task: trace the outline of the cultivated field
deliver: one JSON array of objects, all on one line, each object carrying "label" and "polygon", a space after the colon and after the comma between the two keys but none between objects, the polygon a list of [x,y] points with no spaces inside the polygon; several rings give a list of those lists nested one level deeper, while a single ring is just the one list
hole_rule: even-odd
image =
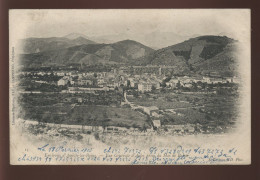
[{"label": "cultivated field", "polygon": [[141,97],[134,97],[132,96],[128,98],[129,101],[137,105],[146,106],[157,106],[160,110],[159,114],[161,115],[159,119],[161,120],[162,124],[168,124],[166,125],[175,124],[188,124],[186,123],[195,124],[199,124],[203,126],[213,128],[219,126],[220,128],[224,128],[229,126],[234,125],[236,119],[239,113],[236,106],[238,103],[239,98],[237,94],[229,95],[224,95],[211,93],[207,94],[191,93],[187,94],[181,93],[164,92],[166,93],[152,94],[142,94]]},{"label": "cultivated field", "polygon": [[[70,124],[82,125],[105,126],[109,126],[134,127],[138,127],[149,126],[147,122],[147,117],[143,114],[137,111],[132,110],[128,107],[123,107],[113,102],[114,95],[112,96],[108,95],[104,98],[109,99],[110,96],[110,101],[112,102],[110,106],[91,103],[87,98],[89,96],[93,97],[93,95],[81,94],[74,95],[64,94],[46,94],[43,93],[39,94],[23,94],[20,100],[22,105],[22,108],[20,113],[20,117],[25,119],[38,121],[40,122],[44,122]],[[86,102],[77,102],[77,98],[82,98]],[[98,100],[102,97],[97,96]]]}]

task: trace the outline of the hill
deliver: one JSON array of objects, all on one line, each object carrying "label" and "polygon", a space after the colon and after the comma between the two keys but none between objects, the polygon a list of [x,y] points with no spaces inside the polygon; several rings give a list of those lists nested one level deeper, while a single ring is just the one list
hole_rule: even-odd
[{"label": "hill", "polygon": [[186,71],[192,72],[206,74],[210,72],[215,72],[218,74],[226,75],[228,74],[232,75],[235,70],[237,55],[236,46],[237,42],[236,41],[225,36],[199,36],[201,37],[192,38],[188,40],[178,44],[157,50],[147,56],[141,58],[134,63],[141,65],[155,65],[176,66],[175,71],[178,72],[183,71],[188,72]]},{"label": "hill", "polygon": [[83,64],[87,65],[106,64],[116,64],[139,65],[145,66],[149,65],[162,66],[171,66],[174,74],[209,74],[209,73],[227,76],[236,75],[238,52],[237,48],[238,42],[225,36],[201,36],[187,40],[181,43],[157,50],[156,51],[138,42],[131,40],[126,40],[108,44],[95,44],[81,36],[77,35],[73,35],[73,39],[68,39],[64,37],[60,38],[30,39],[30,43],[26,47],[34,52],[37,46],[42,51],[36,53],[24,54],[21,56],[22,64],[28,67],[49,66],[56,65]]},{"label": "hill", "polygon": [[[139,43],[135,41],[128,40],[124,40],[116,43],[110,44],[86,44],[65,48],[51,50],[42,52],[27,54],[23,54],[21,57],[22,64],[26,66],[26,67],[31,66],[64,65],[74,63],[90,65],[95,64],[111,64],[124,63],[128,63],[134,60],[147,55],[153,52],[154,50]],[[80,37],[73,40],[81,41],[83,37]]]},{"label": "hill", "polygon": [[78,45],[87,44],[96,44],[95,42],[87,39],[81,36],[73,38],[70,39],[65,37],[60,37],[40,38],[31,38],[23,39],[20,41],[20,45],[22,48],[23,53],[27,54],[34,53],[42,52],[46,51],[55,50],[66,48]]}]

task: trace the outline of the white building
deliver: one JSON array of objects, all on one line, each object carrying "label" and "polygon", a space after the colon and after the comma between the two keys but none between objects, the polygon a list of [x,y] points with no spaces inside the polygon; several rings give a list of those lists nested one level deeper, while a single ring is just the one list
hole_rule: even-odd
[{"label": "white building", "polygon": [[152,120],[154,127],[158,128],[161,127],[161,121],[159,120],[154,120],[153,121]]},{"label": "white building", "polygon": [[203,77],[203,82],[210,83],[211,83],[210,78],[211,77]]},{"label": "white building", "polygon": [[61,78],[63,79],[58,80],[57,84],[58,86],[62,86],[67,85],[68,81],[69,80],[65,79]]},{"label": "white building", "polygon": [[57,72],[57,76],[64,76],[66,74],[63,72]]},{"label": "white building", "polygon": [[149,115],[153,115],[151,113],[153,112],[157,112],[155,113],[159,112],[159,111],[158,107],[154,106],[149,106],[151,107],[143,107],[144,112],[148,114]]},{"label": "white building", "polygon": [[172,88],[176,87],[176,86],[179,81],[178,79],[172,79],[168,82],[166,82],[166,86],[168,87],[172,87]]},{"label": "white building", "polygon": [[151,115],[152,116],[157,118],[161,116],[156,112],[152,112]]},{"label": "white building", "polygon": [[139,83],[138,86],[138,90],[142,92],[147,92],[152,90],[152,84],[148,83]]}]

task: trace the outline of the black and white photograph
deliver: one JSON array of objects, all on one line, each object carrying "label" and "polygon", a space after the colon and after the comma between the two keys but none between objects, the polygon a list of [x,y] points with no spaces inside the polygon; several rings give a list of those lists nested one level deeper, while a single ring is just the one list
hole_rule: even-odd
[{"label": "black and white photograph", "polygon": [[78,9],[56,9],[10,9],[9,14],[9,55],[10,163],[14,165],[224,165],[251,164],[251,84],[250,9]]}]

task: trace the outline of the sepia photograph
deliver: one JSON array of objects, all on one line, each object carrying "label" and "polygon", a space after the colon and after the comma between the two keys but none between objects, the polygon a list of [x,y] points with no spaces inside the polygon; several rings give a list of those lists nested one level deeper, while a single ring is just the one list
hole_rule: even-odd
[{"label": "sepia photograph", "polygon": [[43,9],[10,9],[9,14],[9,57],[10,161],[11,165],[240,165],[251,164],[251,60],[250,9],[81,9],[77,10],[67,9],[53,10]]}]

